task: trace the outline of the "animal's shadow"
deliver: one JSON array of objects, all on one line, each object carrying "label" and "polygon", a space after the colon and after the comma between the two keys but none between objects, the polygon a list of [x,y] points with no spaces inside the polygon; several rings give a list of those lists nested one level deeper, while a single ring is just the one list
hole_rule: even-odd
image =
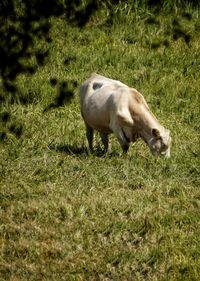
[{"label": "animal's shadow", "polygon": [[83,146],[74,145],[61,143],[62,144],[50,144],[49,147],[50,149],[60,153],[62,153],[70,155],[85,155],[83,154],[87,155],[88,154],[88,150],[87,147]]},{"label": "animal's shadow", "polygon": [[64,153],[62,154],[81,156],[86,156],[93,155],[99,157],[103,157],[107,155],[109,155],[109,157],[116,156],[117,154],[117,153],[113,151],[108,154],[104,152],[104,150],[99,146],[95,147],[93,151],[89,151],[87,147],[83,145],[78,146],[78,145],[65,144],[61,143],[62,144],[50,144],[49,147],[50,150],[53,150],[59,153]]}]

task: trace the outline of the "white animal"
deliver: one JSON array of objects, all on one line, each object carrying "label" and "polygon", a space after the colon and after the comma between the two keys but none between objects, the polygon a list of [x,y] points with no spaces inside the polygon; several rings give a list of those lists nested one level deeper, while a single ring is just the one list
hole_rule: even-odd
[{"label": "white animal", "polygon": [[135,142],[138,138],[142,138],[147,144],[154,155],[161,155],[170,157],[171,140],[170,131],[163,127],[152,113],[149,108],[143,96],[135,89],[127,86],[119,81],[110,79],[94,73],[80,86],[80,95],[81,113],[85,123],[86,129],[86,134],[90,150],[93,150],[93,135],[94,129],[99,131],[104,147],[105,151],[107,151],[109,142],[108,135],[113,132],[117,138],[123,151],[127,152],[131,142]]}]

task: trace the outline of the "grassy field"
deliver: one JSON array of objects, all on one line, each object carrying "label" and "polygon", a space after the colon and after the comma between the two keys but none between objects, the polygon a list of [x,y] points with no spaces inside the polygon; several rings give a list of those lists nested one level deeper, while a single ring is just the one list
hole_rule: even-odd
[{"label": "grassy field", "polygon": [[[47,45],[38,41],[38,46],[49,49],[49,56],[44,67],[40,68],[34,75],[21,74],[17,81],[20,91],[25,95],[31,95],[32,102],[28,104],[16,103],[2,105],[0,118],[1,138],[0,168],[1,240],[0,280],[121,280],[149,280],[153,281],[170,280],[200,280],[200,147],[199,143],[200,135],[199,89],[200,81],[200,34],[199,11],[188,7],[184,10],[176,9],[170,13],[161,12],[156,14],[148,10],[134,9],[134,6],[123,4],[115,7],[112,22],[109,21],[106,9],[96,12],[83,30],[69,25],[61,18],[51,19],[53,41]],[[84,125],[80,113],[78,87],[93,71],[121,81],[139,90],[145,97],[152,111],[163,125],[171,130],[173,138],[172,155],[170,159],[157,158],[151,155],[146,145],[141,140],[133,145],[126,156],[122,155],[119,145],[114,137],[111,137],[112,153],[106,156],[102,155],[99,135],[95,134],[95,150],[93,154],[88,153]],[[64,81],[71,82],[75,98],[67,105],[47,110],[59,91]],[[52,88],[52,79],[58,83]],[[13,124],[18,124],[18,131]]]}]

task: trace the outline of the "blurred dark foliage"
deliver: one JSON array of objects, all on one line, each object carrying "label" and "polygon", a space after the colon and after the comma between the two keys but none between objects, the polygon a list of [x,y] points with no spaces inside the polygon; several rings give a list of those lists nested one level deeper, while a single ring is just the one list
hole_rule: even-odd
[{"label": "blurred dark foliage", "polygon": [[[13,103],[16,100],[24,104],[32,101],[31,97],[26,98],[17,87],[15,82],[18,75],[22,73],[33,74],[35,73],[39,66],[43,65],[48,54],[48,44],[52,42],[50,35],[51,26],[49,20],[52,16],[57,17],[62,16],[70,24],[79,26],[81,28],[87,23],[93,13],[104,3],[115,4],[120,2],[117,0],[107,0],[103,1],[97,0],[86,0],[84,5],[82,0],[50,0],[2,0],[0,3],[0,36],[1,40],[0,49],[0,106],[5,100]],[[47,43],[45,49],[38,49],[36,44],[37,40],[41,40]],[[76,58],[68,56],[63,63],[66,65],[72,63]]]},{"label": "blurred dark foliage", "polygon": [[[106,5],[109,10],[109,17],[108,22],[110,26],[113,22],[113,7],[123,1],[117,0],[85,0],[83,6],[83,1],[79,0],[1,0],[0,3],[0,94],[0,111],[1,106],[4,102],[13,103],[17,101],[25,105],[34,102],[34,94],[31,90],[25,94],[20,92],[16,85],[16,79],[20,73],[24,73],[32,75],[37,71],[38,67],[43,66],[48,55],[48,46],[53,40],[50,35],[51,25],[49,21],[50,17],[58,17],[62,16],[70,24],[75,25],[81,28],[88,22],[92,14],[102,6],[100,5]],[[58,107],[70,101],[73,97],[73,92],[69,82],[59,82],[54,78],[50,78],[51,85],[57,87],[57,95],[54,101],[49,105],[48,109]],[[190,36],[184,32],[183,28],[174,23],[173,34],[174,41],[182,37],[188,45],[190,40]],[[167,1],[146,0],[146,5],[158,10],[165,6]],[[23,133],[23,126],[16,126],[9,129],[18,137]],[[190,3],[193,7],[199,5],[197,0],[181,1],[183,8],[186,3]],[[71,56],[67,56],[63,63],[67,65],[74,62],[76,58]],[[44,49],[38,49],[36,42],[38,40],[45,42]],[[10,119],[10,115],[1,115],[0,121],[3,125],[6,121],[6,118]],[[159,22],[154,18],[150,18],[146,21],[150,24],[155,24],[159,25]],[[182,14],[186,19],[191,20],[191,15],[186,12]],[[6,137],[3,131],[0,135],[0,141]],[[157,48],[157,45],[152,47]]]},{"label": "blurred dark foliage", "polygon": [[4,111],[0,113],[0,119],[2,122],[7,123],[10,119],[10,113],[6,111]]},{"label": "blurred dark foliage", "polygon": [[151,16],[148,17],[145,21],[146,24],[151,24],[160,25],[160,21],[155,17],[151,15]]},{"label": "blurred dark foliage", "polygon": [[[10,103],[19,102],[25,105],[34,101],[34,94],[31,90],[26,94],[21,92],[16,85],[16,79],[19,74],[24,73],[32,75],[37,71],[38,67],[43,66],[48,55],[48,46],[52,41],[50,34],[51,27],[49,20],[52,16],[56,17],[63,16],[71,24],[82,27],[86,24],[90,17],[98,8],[102,1],[94,0],[96,1],[89,0],[85,1],[84,7],[81,0],[50,0],[0,0],[0,36],[1,40],[0,47],[0,112],[3,108],[4,102]],[[48,109],[58,107],[70,101],[73,97],[73,93],[67,82],[61,82],[57,83],[56,79],[51,78],[50,82],[52,86],[58,85],[58,92],[54,101],[49,105]],[[16,122],[5,129],[6,123],[10,117],[10,113],[1,112],[0,121],[1,125],[0,140],[5,140],[7,131],[13,134],[17,137],[21,137],[23,130],[23,125]],[[45,49],[38,49],[36,42],[37,40],[44,41]],[[75,59],[72,57],[67,57],[63,64],[69,64]]]},{"label": "blurred dark foliage", "polygon": [[[20,123],[16,121],[17,122],[13,122],[13,120],[11,118],[11,114],[7,111],[2,111],[0,114],[0,121],[4,128],[0,132],[0,142],[4,141],[5,140],[8,133],[10,133],[14,135],[18,138],[21,137],[22,134],[24,130],[24,128],[23,124]],[[11,120],[12,122],[12,123],[10,122]]]},{"label": "blurred dark foliage", "polygon": [[[0,85],[0,103],[4,102],[8,92],[12,94],[13,97],[20,94],[16,86],[15,81],[16,77],[21,73],[25,73],[34,74],[38,67],[43,65],[48,54],[48,43],[46,49],[38,49],[35,43],[37,39],[50,43],[52,40],[50,33],[51,26],[48,19],[53,16],[55,17],[64,16],[69,23],[82,27],[87,23],[91,16],[102,4],[106,4],[110,12],[110,23],[112,23],[113,6],[122,1],[116,0],[106,0],[102,1],[98,0],[86,0],[83,6],[81,0],[50,0],[2,0],[0,3],[0,36],[1,40],[0,49],[0,76],[1,80]],[[180,28],[176,26],[174,29],[174,39],[182,37],[187,43],[190,39],[189,36],[184,34],[184,31]],[[147,6],[161,8],[167,3],[163,0],[158,1],[152,0],[146,0]],[[159,21],[155,18],[151,17],[147,19],[147,23],[152,24],[159,24]],[[68,64],[74,61],[76,59],[70,56],[65,59],[64,64]],[[198,0],[191,0],[189,1],[182,1],[182,5],[189,2],[193,5],[198,5]],[[186,12],[182,15],[189,20],[191,20],[191,14]],[[30,61],[35,61],[35,63],[30,63]],[[34,56],[35,60],[31,60]]]},{"label": "blurred dark foliage", "polygon": [[[171,21],[171,27],[166,29],[165,28],[165,32],[166,38],[162,40],[158,40],[157,38],[154,38],[154,40],[146,40],[146,46],[150,47],[152,49],[157,49],[163,46],[166,48],[170,47],[170,41],[176,41],[180,39],[181,39],[188,45],[189,45],[193,35],[187,28],[187,24],[185,24],[185,20],[189,21],[192,19],[192,15],[188,12],[184,12],[178,16],[175,16]],[[145,24],[150,25],[155,25],[159,28],[160,25],[161,27],[161,23],[159,19],[157,19],[157,13],[154,13],[146,18],[145,23]]]},{"label": "blurred dark foliage", "polygon": [[191,19],[192,21],[192,15],[188,12],[183,12],[182,16],[185,18],[190,21]]},{"label": "blurred dark foliage", "polygon": [[76,61],[76,57],[74,56],[67,56],[64,61],[64,64],[67,65],[68,65]]},{"label": "blurred dark foliage", "polygon": [[73,99],[74,95],[74,89],[77,85],[77,82],[75,81],[64,81],[58,82],[57,79],[53,78],[51,78],[50,81],[51,86],[53,87],[57,86],[57,94],[53,102],[48,105],[44,110],[45,113],[51,109],[52,109],[60,107],[68,103]]},{"label": "blurred dark foliage", "polygon": [[0,133],[0,140],[1,142],[5,140],[6,136],[6,132],[2,131]]},{"label": "blurred dark foliage", "polygon": [[55,78],[51,78],[50,81],[51,86],[53,87],[57,85],[57,79]]},{"label": "blurred dark foliage", "polygon": [[[186,42],[184,43],[189,44],[190,40],[191,40],[191,36],[188,32],[184,30],[184,28],[181,24],[179,20],[180,19],[174,18],[173,23],[172,21],[173,30],[172,28],[173,38],[175,40],[179,40],[177,39],[181,38]],[[190,20],[189,13],[187,13],[187,15],[186,19]],[[182,16],[185,17],[185,15]]]},{"label": "blurred dark foliage", "polygon": [[23,132],[23,125],[21,124],[14,123],[10,125],[8,129],[10,133],[12,133],[17,137],[19,138],[21,136]]},{"label": "blurred dark foliage", "polygon": [[[57,17],[58,16],[64,15],[70,23],[83,27],[91,15],[98,7],[100,1],[87,1],[87,4],[83,8],[81,5],[81,1],[75,0],[76,1],[38,0],[29,0],[25,1],[19,0],[4,0],[0,2],[0,36],[1,40],[0,49],[0,61],[1,93],[0,102],[3,102],[6,97],[8,92],[14,96],[20,94],[15,84],[15,80],[18,74],[25,73],[34,74],[38,67],[43,65],[48,54],[48,47],[44,50],[38,49],[35,43],[37,39],[46,41],[47,43],[51,43],[50,30],[51,26],[49,23],[49,18],[53,16]],[[34,64],[29,63],[34,56],[36,63]],[[65,63],[71,60],[71,58],[69,59]]]},{"label": "blurred dark foliage", "polygon": [[174,2],[174,4],[180,6],[180,8],[184,8],[185,7],[189,4],[194,7],[198,7],[199,5],[199,0],[189,0],[175,1],[159,0],[147,0],[147,5],[150,7],[152,7],[156,9],[157,10],[159,10],[166,7],[168,5],[169,5]]}]

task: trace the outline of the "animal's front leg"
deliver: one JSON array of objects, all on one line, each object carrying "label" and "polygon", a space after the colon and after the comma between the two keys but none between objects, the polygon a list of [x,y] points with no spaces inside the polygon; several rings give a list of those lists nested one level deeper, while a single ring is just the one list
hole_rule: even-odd
[{"label": "animal's front leg", "polygon": [[125,143],[126,144],[122,144],[121,147],[123,151],[123,153],[127,154],[125,153],[127,153],[129,148],[129,144]]},{"label": "animal's front leg", "polygon": [[104,146],[104,151],[107,152],[108,151],[109,143],[109,139],[108,134],[104,133],[100,133],[101,139]]},{"label": "animal's front leg", "polygon": [[92,152],[93,148],[93,141],[94,129],[91,127],[86,123],[85,122],[86,130],[86,135],[88,142],[89,148]]},{"label": "animal's front leg", "polygon": [[118,141],[119,140],[122,150],[123,150],[123,153],[127,153],[130,145],[130,143],[125,140],[120,141],[118,137]]},{"label": "animal's front leg", "polygon": [[119,142],[122,149],[124,153],[127,153],[128,150],[130,145],[130,141],[126,135],[124,131],[121,127],[117,126],[113,128],[113,131]]}]

